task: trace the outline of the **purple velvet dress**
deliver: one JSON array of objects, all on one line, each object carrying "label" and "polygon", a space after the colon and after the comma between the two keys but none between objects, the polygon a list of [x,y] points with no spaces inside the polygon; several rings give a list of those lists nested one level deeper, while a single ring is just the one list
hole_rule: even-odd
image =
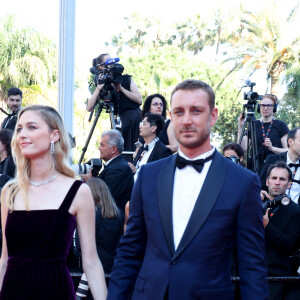
[{"label": "purple velvet dress", "polygon": [[75,181],[68,192],[59,209],[44,210],[20,211],[16,210],[8,214],[5,232],[8,252],[8,263],[0,295],[0,299],[13,300],[42,300],[53,299],[62,300],[75,299],[75,294],[73,284],[66,263],[66,258],[68,250],[71,244],[74,230],[76,225],[76,218],[68,212],[71,204],[82,182]]}]

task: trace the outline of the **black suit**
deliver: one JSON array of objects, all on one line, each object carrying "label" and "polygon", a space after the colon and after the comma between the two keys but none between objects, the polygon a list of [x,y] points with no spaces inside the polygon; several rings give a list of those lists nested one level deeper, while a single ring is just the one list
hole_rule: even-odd
[{"label": "black suit", "polygon": [[13,131],[14,131],[17,121],[17,116],[15,113],[14,115],[10,115],[4,119],[4,121],[2,123],[1,128],[4,129],[9,129]]},{"label": "black suit", "polygon": [[[292,201],[287,206],[283,205],[279,206],[277,211],[275,211],[268,224],[265,228],[266,251],[266,255],[268,267],[268,276],[291,276],[292,274],[291,266],[289,256],[293,255],[300,246],[300,207]],[[294,287],[281,282],[281,283],[270,284],[270,299],[299,299],[299,289],[292,291],[294,298],[284,298],[280,295],[291,292],[289,290]],[[283,289],[287,289],[284,293]]]},{"label": "black suit", "polygon": [[[155,143],[155,145],[147,161],[147,163],[155,161],[172,155],[172,150],[167,147],[159,140]],[[143,151],[143,147],[141,147],[138,152],[133,162],[133,164],[135,167],[139,158],[139,157]]]},{"label": "black suit", "polygon": [[284,153],[274,154],[268,155],[265,161],[262,169],[260,175],[260,177],[262,189],[267,191],[268,190],[266,185],[267,171],[270,165],[273,164],[278,161],[282,161],[287,162],[287,152],[282,152]]},{"label": "black suit", "polygon": [[130,199],[133,186],[134,182],[133,175],[132,171],[127,162],[122,155],[115,158],[106,166],[104,168],[98,177],[104,181],[108,186],[110,191],[118,206],[124,213],[126,204]]}]

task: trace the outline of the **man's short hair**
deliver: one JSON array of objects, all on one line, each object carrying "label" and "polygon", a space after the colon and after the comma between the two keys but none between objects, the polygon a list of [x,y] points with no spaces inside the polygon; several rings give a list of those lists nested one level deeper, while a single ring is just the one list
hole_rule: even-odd
[{"label": "man's short hair", "polygon": [[211,86],[201,80],[189,79],[180,83],[176,86],[172,92],[171,97],[171,102],[172,104],[172,99],[174,94],[179,90],[194,90],[201,89],[207,92],[209,100],[208,99],[210,110],[212,111],[215,106],[215,94]]},{"label": "man's short hair", "polygon": [[296,137],[297,132],[300,128],[300,127],[297,127],[292,129],[288,132],[287,139],[287,143],[288,147],[290,147],[288,141],[290,139],[296,140],[295,139],[295,135]]},{"label": "man's short hair", "polygon": [[108,144],[111,146],[116,146],[119,153],[123,153],[122,152],[124,149],[124,140],[122,136],[121,132],[115,129],[111,129],[111,130],[104,131],[101,136],[101,137],[108,136]]},{"label": "man's short hair", "polygon": [[147,118],[147,120],[150,124],[150,126],[155,126],[157,127],[155,131],[155,135],[158,136],[158,135],[164,126],[165,124],[164,120],[161,115],[150,113],[146,113],[148,114],[145,114],[144,118]]},{"label": "man's short hair", "polygon": [[20,95],[20,96],[22,100],[22,92],[19,88],[15,87],[13,87],[9,89],[7,93],[7,97],[11,96]]},{"label": "man's short hair", "polygon": [[287,162],[281,161],[276,161],[275,163],[270,165],[267,171],[267,178],[269,178],[271,172],[274,168],[278,168],[285,169],[288,171],[288,180],[291,181],[292,177],[292,172],[291,170],[286,163]]}]

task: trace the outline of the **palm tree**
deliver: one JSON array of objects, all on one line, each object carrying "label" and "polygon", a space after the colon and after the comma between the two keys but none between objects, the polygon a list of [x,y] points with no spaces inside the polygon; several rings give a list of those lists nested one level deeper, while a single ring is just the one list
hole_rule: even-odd
[{"label": "palm tree", "polygon": [[14,16],[9,16],[4,21],[0,29],[0,85],[2,93],[2,96],[6,95],[6,90],[12,86],[17,86],[21,88],[31,89],[40,94],[44,94],[45,88],[53,85],[57,78],[57,50],[53,42],[29,28],[21,29],[15,28]]},{"label": "palm tree", "polygon": [[300,36],[298,32],[294,30],[296,25],[295,22],[298,11],[298,6],[292,9],[286,18],[282,18],[282,11],[276,7],[275,2],[273,6],[269,6],[262,10],[254,12],[242,10],[243,15],[241,19],[240,30],[238,33],[239,37],[234,43],[230,43],[234,54],[223,61],[225,62],[234,62],[232,69],[228,74],[243,69],[247,72],[251,73],[263,67],[266,68],[272,93],[277,94],[280,84],[280,75],[285,71],[298,59],[300,42]]}]

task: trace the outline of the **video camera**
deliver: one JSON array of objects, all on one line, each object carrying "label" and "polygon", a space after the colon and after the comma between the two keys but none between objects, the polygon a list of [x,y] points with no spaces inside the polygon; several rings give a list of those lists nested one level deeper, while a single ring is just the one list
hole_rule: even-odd
[{"label": "video camera", "polygon": [[253,91],[253,87],[257,84],[255,82],[251,82],[251,81],[252,80],[248,79],[246,80],[245,81],[245,86],[243,87],[250,87],[250,91],[246,92],[244,92],[244,100],[245,100],[252,103],[256,102],[258,100],[262,100],[263,98],[263,96],[258,94],[258,93]]},{"label": "video camera", "polygon": [[[94,79],[94,85],[100,84],[111,85],[111,83],[122,83],[122,74],[124,70],[124,66],[118,63],[117,62],[121,59],[117,58],[112,58],[114,59],[109,59],[104,62],[100,64],[94,64],[96,65],[89,69],[91,73],[94,74],[93,81]],[[102,66],[101,70],[99,67]]]},{"label": "video camera", "polygon": [[277,207],[281,205],[288,205],[290,203],[291,199],[286,195],[276,196],[273,200],[271,200],[267,198],[264,199],[262,207],[263,209],[263,211],[265,214],[268,208],[273,208]]}]

